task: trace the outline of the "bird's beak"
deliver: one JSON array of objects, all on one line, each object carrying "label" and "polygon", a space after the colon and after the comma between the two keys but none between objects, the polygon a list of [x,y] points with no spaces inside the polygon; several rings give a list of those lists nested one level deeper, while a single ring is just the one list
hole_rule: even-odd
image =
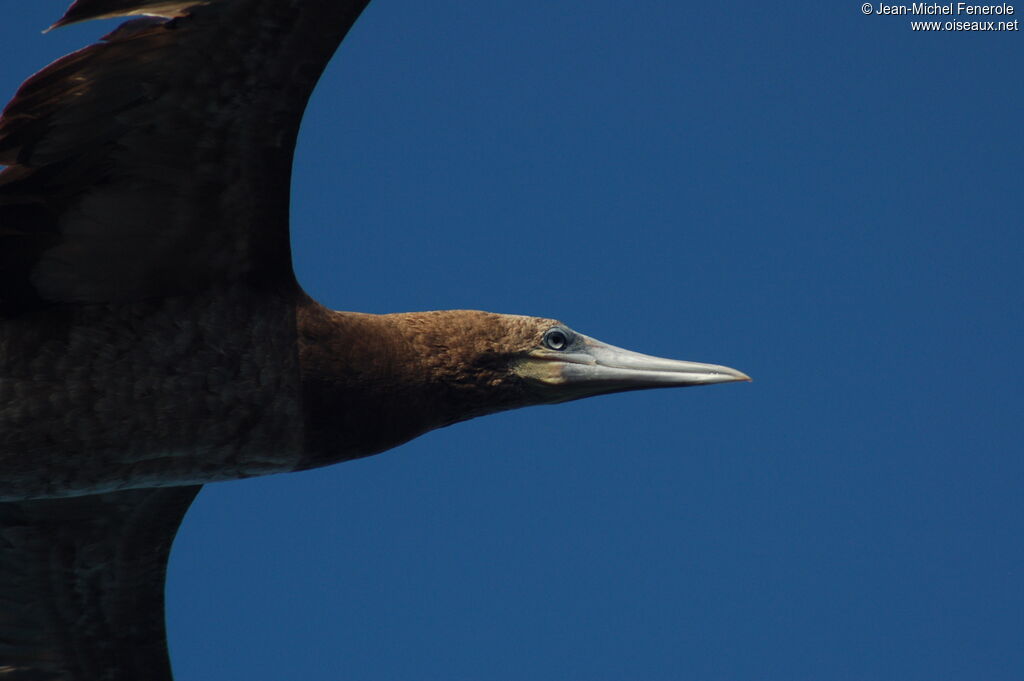
[{"label": "bird's beak", "polygon": [[577,342],[569,349],[558,352],[541,349],[532,353],[516,367],[516,372],[522,377],[547,385],[556,401],[565,401],[600,394],[633,390],[672,387],[682,387],[751,380],[745,373],[726,366],[668,359],[642,354],[607,344],[577,333]]}]

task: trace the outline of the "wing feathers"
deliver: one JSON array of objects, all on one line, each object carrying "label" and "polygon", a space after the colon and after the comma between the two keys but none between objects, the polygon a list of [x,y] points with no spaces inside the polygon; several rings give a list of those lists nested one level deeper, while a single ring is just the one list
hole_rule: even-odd
[{"label": "wing feathers", "polygon": [[199,486],[128,491],[73,498],[0,503],[0,681],[88,681],[171,680],[164,626],[163,593],[168,554],[179,523],[200,488]]},{"label": "wing feathers", "polygon": [[62,18],[52,26],[48,30],[71,24],[94,19],[111,18],[135,15],[149,15],[167,17],[173,17],[183,15],[184,11],[193,6],[203,4],[209,4],[208,0],[79,0],[70,7]]},{"label": "wing feathers", "polygon": [[26,82],[0,118],[0,162],[9,165],[0,175],[0,286],[0,312],[14,312],[48,302],[113,303],[197,292],[216,283],[259,281],[260,288],[293,286],[287,230],[291,156],[307,97],[338,43],[366,4],[366,0],[219,0],[210,3],[81,0],[69,10],[65,23],[103,16],[158,12],[178,18],[134,20],[96,44],[55,62]]}]

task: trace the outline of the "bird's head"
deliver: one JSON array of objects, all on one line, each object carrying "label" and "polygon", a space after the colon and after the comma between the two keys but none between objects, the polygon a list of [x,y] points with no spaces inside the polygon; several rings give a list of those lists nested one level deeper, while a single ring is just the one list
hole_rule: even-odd
[{"label": "bird's head", "polygon": [[428,363],[437,379],[480,392],[480,404],[484,407],[488,396],[495,400],[493,411],[532,404],[558,403],[608,393],[655,388],[682,387],[751,380],[745,373],[724,366],[654,357],[607,344],[575,331],[565,324],[553,319],[461,310],[409,314],[414,329],[416,352]]},{"label": "bird's head", "polygon": [[433,429],[491,413],[533,405],[559,403],[595,395],[639,389],[691,386],[750,380],[746,374],[724,366],[658,358],[618,348],[577,333],[558,320],[466,310],[455,310],[377,315],[332,311],[310,305],[300,318],[300,351],[311,454],[299,467],[311,467],[380,452]]}]

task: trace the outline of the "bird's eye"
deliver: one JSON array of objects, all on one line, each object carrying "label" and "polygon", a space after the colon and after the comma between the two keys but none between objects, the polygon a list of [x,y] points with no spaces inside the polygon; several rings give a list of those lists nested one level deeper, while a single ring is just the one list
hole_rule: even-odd
[{"label": "bird's eye", "polygon": [[570,345],[570,340],[567,332],[559,328],[552,328],[545,333],[542,341],[545,346],[551,350],[560,351],[565,349]]}]

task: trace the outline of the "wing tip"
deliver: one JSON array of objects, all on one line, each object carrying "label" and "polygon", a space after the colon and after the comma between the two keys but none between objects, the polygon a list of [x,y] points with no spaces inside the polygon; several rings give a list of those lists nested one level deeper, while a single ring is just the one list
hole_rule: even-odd
[{"label": "wing tip", "polygon": [[90,20],[145,15],[173,18],[183,15],[185,11],[194,6],[209,4],[211,0],[75,0],[60,19],[43,31],[44,34],[65,26]]}]

